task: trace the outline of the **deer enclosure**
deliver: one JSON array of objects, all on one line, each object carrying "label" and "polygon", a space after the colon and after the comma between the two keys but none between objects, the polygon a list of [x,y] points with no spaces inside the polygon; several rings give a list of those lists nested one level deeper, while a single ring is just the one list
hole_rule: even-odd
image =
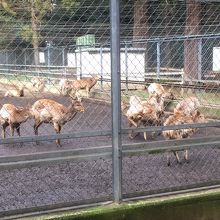
[{"label": "deer enclosure", "polygon": [[187,192],[218,187],[220,183],[220,94],[219,88],[220,77],[220,3],[216,1],[179,0],[172,1],[125,0],[81,1],[55,0],[37,1],[0,1],[0,130],[1,134],[0,143],[0,217],[7,216],[12,219],[15,214],[29,214],[33,212],[49,211],[61,208],[87,206],[109,201],[118,203],[139,198]]}]

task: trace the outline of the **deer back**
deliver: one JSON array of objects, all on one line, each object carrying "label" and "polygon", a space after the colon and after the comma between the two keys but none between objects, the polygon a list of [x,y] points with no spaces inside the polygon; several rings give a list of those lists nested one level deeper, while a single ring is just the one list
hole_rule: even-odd
[{"label": "deer back", "polygon": [[191,115],[197,110],[200,105],[200,103],[197,97],[189,97],[184,99],[178,103],[174,110],[174,113],[180,111],[184,112],[187,115]]},{"label": "deer back", "polygon": [[61,104],[53,100],[47,99],[41,99],[37,101],[32,105],[32,111],[35,118],[39,118],[37,119],[43,121],[48,121],[53,119],[59,120],[59,118],[61,118],[66,114],[67,110],[67,108]]},{"label": "deer back", "polygon": [[135,116],[140,114],[141,112],[142,114],[143,108],[143,107],[141,103],[141,99],[137,96],[133,95],[135,96],[131,96],[129,102],[130,105],[126,115],[129,117],[133,117],[134,118]]},{"label": "deer back", "polygon": [[151,83],[148,88],[148,93],[151,94],[155,94],[162,95],[165,91],[162,85],[157,83]]},{"label": "deer back", "polygon": [[18,123],[25,122],[27,119],[32,118],[32,113],[30,109],[28,108],[18,108],[11,104],[4,104],[1,110],[0,109],[0,114],[2,118],[9,121],[9,123]]}]

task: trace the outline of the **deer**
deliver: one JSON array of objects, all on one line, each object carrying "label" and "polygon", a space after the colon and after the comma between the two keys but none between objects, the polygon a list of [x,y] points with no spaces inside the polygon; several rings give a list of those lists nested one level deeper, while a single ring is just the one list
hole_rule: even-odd
[{"label": "deer", "polygon": [[60,90],[60,94],[64,94],[65,91],[64,90],[68,81],[67,79],[63,78],[61,80],[60,78],[59,84]]},{"label": "deer", "polygon": [[32,78],[31,81],[32,85],[36,92],[41,92],[43,91],[45,87],[46,81],[43,77],[36,76]]},{"label": "deer", "polygon": [[89,95],[90,91],[95,85],[100,78],[100,76],[94,76],[96,77],[87,78],[78,80],[74,80],[69,83],[71,88],[76,90],[77,93],[80,89],[85,89],[87,94],[87,98],[89,98]]},{"label": "deer", "polygon": [[[76,115],[79,112],[84,112],[85,110],[82,104],[82,102],[81,98],[77,97],[71,97],[71,104],[67,107],[53,100],[49,99],[40,99],[35,102],[32,106],[32,113],[34,117],[35,122],[34,125],[34,131],[35,135],[38,135],[38,129],[42,123],[48,123],[53,124],[54,129],[57,134],[60,134],[62,126],[66,124],[67,122],[72,120]],[[60,140],[58,138],[56,141],[57,146],[61,146]],[[38,144],[38,142],[35,143]]]},{"label": "deer", "polygon": [[23,85],[22,87],[18,88],[20,87],[14,87],[16,88],[5,92],[4,97],[24,97],[24,88],[25,88]]},{"label": "deer", "polygon": [[147,89],[149,94],[149,98],[150,97],[153,95],[158,95],[166,99],[173,99],[174,97],[174,96],[170,88],[167,92],[161,84],[157,83],[151,83],[148,87]]},{"label": "deer", "polygon": [[186,115],[190,115],[194,114],[195,110],[197,110],[200,106],[201,105],[197,97],[193,96],[192,97],[188,97],[179,102],[175,108],[174,109],[174,115],[176,111],[177,112],[181,111]]},{"label": "deer", "polygon": [[[189,124],[198,123],[205,123],[208,121],[207,120],[204,115],[197,110],[196,110],[189,115],[187,115],[182,111],[175,111],[175,113],[167,118],[165,122],[164,121],[164,126],[173,125]],[[178,139],[189,138],[199,129],[195,128],[183,128],[185,129],[171,130],[166,130],[162,132],[163,135],[166,140],[174,139]],[[189,153],[188,149],[186,149],[184,154],[184,158],[186,162],[189,162]],[[181,162],[178,154],[177,151],[172,151],[174,154],[178,163],[180,164]],[[170,153],[168,153],[167,156],[167,165],[170,166]]]},{"label": "deer", "polygon": [[[71,89],[71,82],[73,81],[63,78],[62,78],[59,83],[60,90],[60,94],[65,95],[69,95],[73,89],[72,87]],[[74,93],[76,92],[75,90]]]},{"label": "deer", "polygon": [[[128,122],[128,127],[133,127],[131,126],[140,127],[141,124],[145,126],[152,126],[159,125],[162,123],[163,109],[163,98],[162,98],[158,96],[153,96],[149,99],[145,101],[141,101],[141,99],[137,96],[131,96],[129,102],[130,106],[124,109],[128,109],[125,115],[127,116]],[[144,134],[144,139],[147,140],[147,135],[145,131]],[[129,136],[132,140],[134,138],[130,132]]]},{"label": "deer", "polygon": [[[142,123],[144,127],[149,126],[157,126],[162,125],[165,117],[164,108],[164,99],[163,97],[156,94],[156,95],[151,96],[148,100],[144,101],[142,101],[143,110],[142,114],[141,123]],[[144,132],[144,139],[147,140],[147,132]],[[154,137],[156,132],[153,132],[151,136],[152,138]],[[158,136],[160,134],[159,132]]]},{"label": "deer", "polygon": [[0,112],[0,122],[3,128],[2,137],[3,138],[7,137],[6,136],[6,129],[9,125],[10,126],[11,134],[11,136],[14,136],[14,132],[15,128],[19,137],[20,135],[20,125],[28,120],[32,118],[32,112],[30,108],[25,108],[17,107],[12,104],[4,104],[1,109]]}]

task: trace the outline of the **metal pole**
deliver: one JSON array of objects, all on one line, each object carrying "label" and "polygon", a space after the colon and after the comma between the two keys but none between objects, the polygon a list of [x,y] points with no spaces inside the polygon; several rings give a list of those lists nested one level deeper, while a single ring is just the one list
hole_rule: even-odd
[{"label": "metal pole", "polygon": [[24,51],[24,58],[25,70],[27,70],[27,65],[26,67],[27,63],[26,53],[26,49],[22,50]]},{"label": "metal pole", "polygon": [[100,76],[101,84],[101,90],[103,90],[103,48],[101,45],[100,50],[100,69],[101,67],[100,71],[101,77]]},{"label": "metal pole", "polygon": [[198,46],[198,80],[201,80],[202,78],[202,39],[199,39]]},{"label": "metal pole", "polygon": [[80,54],[79,53],[80,57],[80,78],[78,79],[82,79],[82,50],[80,46],[79,52]]},{"label": "metal pole", "polygon": [[128,93],[128,47],[126,43],[125,46],[125,72],[126,86],[126,93]]},{"label": "metal pole", "polygon": [[65,61],[65,49],[63,46],[62,51],[62,65],[64,69],[65,78],[66,78],[66,74]]},{"label": "metal pole", "polygon": [[160,76],[160,42],[157,42],[157,78],[161,77]]},{"label": "metal pole", "polygon": [[6,51],[6,65],[8,72],[7,70],[8,74],[10,71],[9,67],[10,68],[9,62],[8,51]]},{"label": "metal pole", "polygon": [[47,49],[48,54],[48,58],[47,56],[48,60],[48,69],[50,73],[50,44],[48,44],[48,49],[47,47],[48,51]]},{"label": "metal pole", "polygon": [[121,97],[120,74],[120,29],[119,6],[119,0],[111,0],[111,13],[110,17],[111,23],[111,90],[112,112],[112,134],[113,164],[113,188],[114,200],[117,204],[121,201],[122,197],[122,163],[121,140]]}]

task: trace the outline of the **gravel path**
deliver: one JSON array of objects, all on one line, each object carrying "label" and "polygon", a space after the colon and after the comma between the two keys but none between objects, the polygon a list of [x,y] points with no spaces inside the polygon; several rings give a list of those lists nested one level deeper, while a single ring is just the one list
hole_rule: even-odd
[{"label": "gravel path", "polygon": [[[72,202],[85,199],[101,198],[107,196],[112,196],[112,161],[105,159],[99,159],[92,161],[67,162],[55,165],[18,169],[0,171],[0,215],[6,211],[61,203],[66,202]],[[206,148],[190,150],[190,163],[176,164],[174,156],[172,156],[171,166],[167,168],[165,154],[147,154],[143,156],[123,157],[123,193],[148,192],[174,187],[187,186],[193,184],[200,184],[209,181],[220,181],[220,149],[208,147]],[[86,113],[80,113],[70,122],[65,125],[62,130],[63,133],[78,131],[85,131],[107,129],[111,129],[111,110],[109,105],[104,103],[97,103],[86,100],[83,101],[86,109]],[[59,150],[73,149],[87,147],[111,145],[111,137],[94,137],[92,138],[81,138],[69,140],[62,140],[63,148],[57,148],[54,142],[41,142],[39,146],[34,143],[25,143],[21,146],[13,145],[0,145],[0,156],[13,155]],[[0,104],[7,103],[12,103],[21,106],[31,105],[38,97],[33,98],[5,98],[1,99]],[[23,136],[33,135],[33,121],[31,120],[22,125],[21,132]],[[220,129],[214,128],[207,128],[199,131],[195,136],[202,136],[219,134]],[[51,125],[46,124],[39,128],[39,134],[55,134]],[[143,135],[141,134],[131,141],[126,134],[122,138],[123,143],[131,143],[143,141]],[[46,97],[56,100],[66,105],[69,103],[69,99],[58,97],[54,95],[47,95]],[[126,121],[123,117],[123,127],[126,126]],[[161,135],[157,139],[162,140]]]}]

